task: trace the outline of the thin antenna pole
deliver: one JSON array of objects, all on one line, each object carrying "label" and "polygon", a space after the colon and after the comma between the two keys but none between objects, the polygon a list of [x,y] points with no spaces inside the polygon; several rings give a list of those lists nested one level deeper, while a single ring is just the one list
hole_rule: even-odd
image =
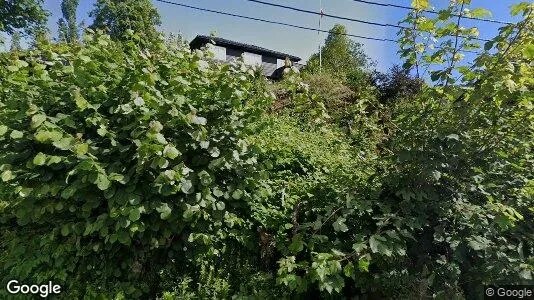
[{"label": "thin antenna pole", "polygon": [[318,33],[319,39],[319,49],[320,67],[320,71],[322,71],[322,42],[320,34],[321,32],[321,22],[323,13],[322,0],[320,0],[320,10],[319,25],[319,29]]}]

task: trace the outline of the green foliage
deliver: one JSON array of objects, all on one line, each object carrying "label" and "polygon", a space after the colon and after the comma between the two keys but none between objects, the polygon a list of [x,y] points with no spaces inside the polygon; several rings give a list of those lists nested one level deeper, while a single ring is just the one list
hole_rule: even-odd
[{"label": "green foliage", "polygon": [[[517,24],[502,27],[499,35],[487,44],[486,51],[496,45],[496,54],[483,53],[469,66],[462,65],[454,54],[469,42],[463,42],[456,48],[445,42],[437,52],[443,59],[448,57],[449,61],[432,61],[424,55],[419,65],[432,64],[436,69],[433,77],[440,85],[426,88],[418,101],[403,102],[395,108],[393,118],[398,130],[387,146],[393,153],[390,163],[393,172],[384,178],[383,198],[396,199],[384,208],[397,221],[395,225],[405,224],[417,239],[408,244],[408,252],[418,259],[411,264],[433,278],[447,278],[448,286],[435,281],[425,285],[426,292],[445,297],[460,293],[470,298],[480,297],[481,285],[491,283],[526,283],[532,280],[533,243],[532,210],[532,199],[525,192],[531,182],[533,172],[532,141],[533,117],[532,68],[530,59],[523,54],[533,40],[533,18],[526,13],[526,18]],[[437,28],[428,33],[437,34],[436,40],[448,38]],[[461,75],[457,84],[453,74],[456,70]],[[416,219],[408,218],[406,214],[416,214]],[[414,43],[406,40],[408,47]]]},{"label": "green foliage", "polygon": [[[99,33],[86,36],[83,43],[37,43],[37,49],[0,55],[0,90],[0,284],[12,278],[34,283],[53,281],[65,286],[64,298],[260,299],[357,298],[388,299],[480,299],[485,284],[531,284],[534,267],[534,175],[533,34],[532,3],[513,5],[511,14],[524,16],[519,23],[505,26],[470,65],[463,64],[460,51],[480,47],[471,38],[477,35],[476,28],[457,28],[457,15],[461,11],[478,17],[488,12],[482,9],[465,10],[471,1],[456,1],[434,19],[421,16],[429,1],[413,1],[417,9],[404,20],[409,29],[401,32],[401,55],[406,59],[405,69],[393,68],[388,75],[376,76],[365,69],[338,26],[325,43],[325,72],[316,72],[313,61],[303,75],[288,67],[281,82],[269,83],[241,62],[217,64],[209,52],[189,50],[181,38],[166,42],[146,37],[153,32],[118,26],[113,38]],[[410,68],[430,70],[434,85],[426,85],[405,71]],[[99,12],[130,8],[133,2],[99,1]],[[133,13],[123,20],[148,20]]]},{"label": "green foliage", "polygon": [[21,34],[18,32],[14,32],[11,36],[11,43],[10,50],[11,52],[15,51],[19,51],[22,50],[22,47],[20,43],[21,41]]},{"label": "green foliage", "polygon": [[268,86],[267,90],[271,92],[277,100],[271,109],[272,111],[285,111],[291,114],[292,117],[299,119],[305,124],[323,125],[329,118],[323,102],[315,95],[310,93],[308,84],[304,83],[300,76],[299,71],[293,68],[285,68],[283,80]]},{"label": "green foliage", "polygon": [[67,40],[68,34],[68,28],[66,23],[64,19],[62,18],[61,17],[58,21],[58,41],[64,42]]},{"label": "green foliage", "polygon": [[[285,116],[277,116],[261,126],[266,128],[258,135],[251,137],[252,144],[261,150],[260,160],[267,164],[270,175],[267,186],[257,194],[265,196],[258,199],[252,207],[252,216],[268,234],[276,251],[267,249],[264,256],[268,258],[277,253],[283,257],[278,262],[277,275],[277,283],[288,288],[291,293],[306,293],[310,295],[317,289],[325,293],[339,292],[344,284],[343,265],[349,278],[354,275],[347,263],[366,259],[355,255],[346,255],[341,251],[350,249],[351,245],[335,243],[348,234],[349,218],[356,210],[354,205],[361,201],[365,202],[362,197],[354,197],[354,192],[367,178],[370,167],[362,156],[356,156],[346,137],[340,131],[333,128],[302,128],[293,118]],[[363,190],[357,193],[365,194]],[[354,261],[348,258],[354,256]]]},{"label": "green foliage", "polygon": [[89,15],[95,19],[91,27],[94,29],[100,29],[104,30],[115,40],[122,40],[127,37],[127,31],[132,30],[140,36],[142,41],[152,40],[158,38],[159,34],[156,28],[161,23],[159,14],[150,0],[98,0],[93,11]]},{"label": "green foliage", "polygon": [[322,70],[320,67],[320,60],[319,53],[313,54],[308,61],[305,68],[305,72],[314,74],[323,71],[334,77],[344,80],[351,74],[369,66],[369,59],[363,51],[360,44],[355,42],[348,37],[346,28],[342,25],[336,24],[330,31],[321,50],[322,60]]},{"label": "green foliage", "polygon": [[396,65],[389,69],[389,73],[384,73],[376,72],[373,76],[373,80],[378,89],[378,97],[380,102],[389,106],[395,102],[407,98],[412,99],[416,99],[419,94],[422,90],[424,81],[411,75],[409,70],[404,69]]},{"label": "green foliage", "polygon": [[62,0],[61,9],[63,17],[58,21],[59,41],[66,42],[77,42],[79,38],[79,31],[77,23],[76,12],[77,8],[79,4],[79,0]]},{"label": "green foliage", "polygon": [[50,37],[50,33],[48,29],[43,27],[36,29],[32,35],[33,39],[31,46],[31,48],[36,48],[42,46],[48,45],[51,41]]},{"label": "green foliage", "polygon": [[[423,91],[404,95],[402,89],[404,79],[393,81],[390,89],[398,100],[385,110],[379,106],[378,111],[391,114],[389,123],[387,139],[371,139],[367,136],[361,139],[382,150],[380,156],[367,156],[364,163],[353,156],[354,166],[343,160],[348,169],[332,163],[336,170],[347,170],[346,177],[336,173],[335,180],[315,174],[317,160],[308,165],[303,162],[314,156],[302,155],[286,144],[296,134],[279,129],[283,138],[261,138],[289,150],[284,161],[300,158],[299,163],[278,167],[284,179],[278,189],[284,191],[282,200],[297,194],[291,213],[291,204],[281,215],[286,217],[288,228],[294,228],[289,239],[285,236],[276,238],[277,249],[283,257],[279,261],[277,282],[306,298],[318,292],[327,294],[364,295],[380,298],[405,298],[434,297],[445,299],[459,297],[480,298],[483,284],[501,283],[516,284],[532,282],[534,247],[532,220],[533,141],[532,68],[529,52],[533,41],[531,7],[523,5],[525,19],[519,23],[502,28],[499,35],[486,47],[488,51],[495,45],[496,54],[483,53],[470,67],[462,66],[455,54],[469,45],[464,41],[456,47],[445,41],[437,52],[449,61],[430,61],[424,56],[407,56],[408,64],[428,67],[431,63],[442,78],[436,87],[423,86]],[[318,84],[311,79],[309,90],[318,92],[320,99],[347,95],[339,92],[340,83],[322,79]],[[322,142],[303,136],[296,138],[305,149],[313,149],[332,140],[322,128]],[[443,31],[437,30],[437,40],[448,39],[452,28]],[[293,183],[301,175],[310,186],[304,187]],[[319,204],[300,196],[298,189],[290,187],[297,187],[311,199],[318,198]],[[411,39],[405,38],[403,47],[416,47]],[[288,111],[297,115],[304,102]],[[313,188],[318,179],[324,190]],[[453,72],[460,72],[459,81],[454,81]],[[280,154],[273,154],[268,161],[275,161]],[[457,8],[451,5],[449,18]],[[419,23],[422,19],[414,18],[409,20]],[[332,114],[325,102],[325,112]],[[326,149],[324,153],[337,153]],[[311,129],[298,125],[306,131]]]},{"label": "green foliage", "polygon": [[[109,35],[86,35],[84,45],[43,45],[23,56],[3,55],[1,71],[0,158],[2,185],[2,253],[0,261],[2,282],[10,277],[37,283],[52,280],[64,286],[69,298],[94,297],[97,293],[113,297],[122,293],[128,298],[149,294],[154,296],[158,290],[160,270],[176,268],[199,282],[203,265],[224,266],[221,256],[250,245],[251,227],[243,218],[249,215],[247,202],[254,187],[255,157],[244,139],[243,130],[273,99],[255,90],[253,73],[243,64],[216,66],[209,64],[205,53],[182,48],[170,49],[161,42],[154,42],[150,50],[136,46],[137,35],[123,45],[110,40]],[[213,277],[221,273],[216,269]]]},{"label": "green foliage", "polygon": [[28,33],[44,25],[47,19],[48,13],[42,8],[43,2],[42,0],[18,0],[14,1],[8,0],[2,0],[0,3],[0,32],[5,32],[9,34],[12,34],[17,31],[21,30]]},{"label": "green foliage", "polygon": [[[374,87],[370,81],[370,74],[362,72],[360,79],[352,78],[356,81],[361,81],[356,87],[345,84],[339,79],[331,76],[325,73],[312,75],[304,74],[303,79],[309,86],[309,91],[320,104],[323,108],[325,114],[328,116],[325,121],[340,128],[351,138],[352,144],[357,145],[357,148],[367,153],[376,151],[377,143],[384,138],[384,130],[378,125],[386,111],[377,98],[378,90]],[[301,105],[300,110],[305,110],[306,105]]]},{"label": "green foliage", "polygon": [[429,0],[412,0],[412,7],[418,10],[421,10],[429,8],[430,4],[429,5]]}]

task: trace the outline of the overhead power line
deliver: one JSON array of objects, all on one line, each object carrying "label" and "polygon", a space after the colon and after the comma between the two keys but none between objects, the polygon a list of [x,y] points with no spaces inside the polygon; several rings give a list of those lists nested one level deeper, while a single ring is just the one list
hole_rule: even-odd
[{"label": "overhead power line", "polygon": [[245,0],[248,1],[253,2],[265,5],[282,8],[300,12],[305,13],[317,15],[336,19],[350,21],[360,23],[377,26],[386,27],[392,27],[402,29],[409,29],[411,28],[395,24],[381,23],[375,22],[358,19],[345,17],[324,13],[299,8],[285,5],[278,4],[257,0]]},{"label": "overhead power line", "polygon": [[[360,0],[352,0],[352,1],[360,3],[378,6],[387,7],[399,8],[412,11],[415,10],[414,8],[407,6],[395,4],[385,3],[381,3],[372,1]],[[511,25],[514,23],[509,22],[490,19],[481,18],[477,17],[471,17],[463,15],[460,17],[467,19],[475,20],[480,21],[500,24],[507,25]],[[422,11],[429,13],[438,15],[440,13],[435,11],[426,9]],[[452,15],[457,17],[460,15],[456,14],[452,14]]]},{"label": "overhead power line", "polygon": [[[210,9],[203,8],[184,4],[166,0],[155,0],[155,1],[177,6],[183,7],[196,10],[234,17],[251,20],[272,24],[280,25],[288,27],[296,28],[305,30],[317,32],[330,33],[330,31],[320,29],[297,25],[281,22],[269,20],[253,17],[231,13]],[[398,43],[398,41],[392,39],[384,38],[379,38],[359,35],[344,33],[338,33],[341,35],[362,39],[369,40],[385,42],[389,42]],[[461,50],[464,52],[479,54],[478,52],[467,50]]]},{"label": "overhead power line", "polygon": [[[317,32],[317,31],[327,33],[331,32],[327,30],[322,30],[315,28],[297,25],[281,22],[269,20],[253,17],[231,13],[225,12],[193,6],[175,2],[164,0],[154,0],[156,1],[169,4],[183,7],[197,10],[235,17],[257,21],[267,23],[274,24],[306,30]],[[357,38],[369,40],[391,42],[397,42],[396,40],[384,38],[378,38],[366,36],[341,33],[344,35]]]},{"label": "overhead power line", "polygon": [[[370,25],[384,27],[390,27],[407,30],[415,30],[409,27],[393,24],[386,23],[382,23],[346,17],[319,12],[303,9],[291,6],[284,5],[267,2],[259,0],[245,0],[247,1],[269,6],[277,7],[295,11],[303,13],[311,14],[336,19],[350,21]],[[479,41],[489,42],[490,40],[482,38],[470,37],[471,39]],[[462,36],[458,36],[452,35],[455,37],[464,38],[468,37]]]}]

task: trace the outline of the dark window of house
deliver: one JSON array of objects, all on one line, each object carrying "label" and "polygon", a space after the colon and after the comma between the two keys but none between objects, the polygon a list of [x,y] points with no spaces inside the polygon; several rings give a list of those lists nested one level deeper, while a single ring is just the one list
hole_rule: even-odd
[{"label": "dark window of house", "polygon": [[276,70],[277,68],[277,60],[275,57],[263,55],[262,58],[262,60],[263,74],[268,77],[271,77]]},{"label": "dark window of house", "polygon": [[227,48],[226,50],[227,60],[231,60],[232,59],[241,57],[241,56],[243,53],[243,51],[238,50],[230,48]]},{"label": "dark window of house", "polygon": [[277,60],[276,58],[271,56],[267,56],[263,55],[262,58],[262,62],[266,63],[275,64],[275,65],[277,64]]}]

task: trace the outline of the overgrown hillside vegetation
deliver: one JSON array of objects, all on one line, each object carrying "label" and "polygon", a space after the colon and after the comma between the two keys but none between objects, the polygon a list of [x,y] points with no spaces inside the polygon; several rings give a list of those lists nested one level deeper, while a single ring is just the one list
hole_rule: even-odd
[{"label": "overgrown hillside vegetation", "polygon": [[[533,284],[534,267],[534,39],[533,4],[522,3],[512,7],[512,13],[523,18],[519,23],[502,27],[498,36],[478,49],[481,53],[471,64],[463,65],[459,52],[476,48],[473,29],[450,29],[467,1],[456,2],[434,19],[420,15],[426,1],[415,1],[421,6],[403,22],[420,30],[401,32],[401,54],[407,59],[404,68],[395,67],[387,74],[378,74],[359,46],[349,41],[342,26],[333,28],[324,46],[322,68],[314,55],[305,69],[286,68],[282,82],[267,82],[258,70],[239,61],[229,64],[215,63],[209,51],[192,51],[182,44],[132,32],[88,30],[80,42],[38,42],[34,48],[0,53],[0,283],[3,287],[12,279],[34,284],[53,282],[62,286],[61,299],[351,299],[358,297],[373,299],[482,299],[484,284]],[[427,84],[407,71],[412,68],[431,72]],[[101,1],[97,11],[109,11],[108,1]],[[149,19],[159,20],[146,2]],[[431,36],[437,40],[431,52],[427,47]],[[2,287],[0,297],[11,297]]]}]

